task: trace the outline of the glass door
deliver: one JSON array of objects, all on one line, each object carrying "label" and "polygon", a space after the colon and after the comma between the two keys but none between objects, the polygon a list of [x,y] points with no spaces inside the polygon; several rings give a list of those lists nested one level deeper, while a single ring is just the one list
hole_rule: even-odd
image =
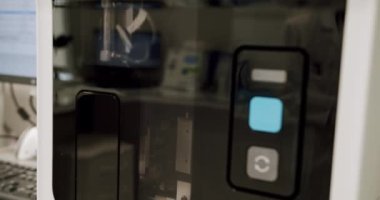
[{"label": "glass door", "polygon": [[314,200],[329,199],[330,180],[335,121],[345,10],[344,0],[121,0],[54,0],[54,66],[53,161],[53,192],[57,200],[101,200],[105,199],[156,200],[184,200],[229,199],[233,200],[306,199]]}]

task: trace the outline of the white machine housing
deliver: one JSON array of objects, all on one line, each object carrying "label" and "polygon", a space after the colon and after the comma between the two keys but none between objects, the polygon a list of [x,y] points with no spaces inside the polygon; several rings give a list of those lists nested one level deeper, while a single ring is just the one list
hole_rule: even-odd
[{"label": "white machine housing", "polygon": [[[332,179],[330,200],[380,200],[380,158],[378,154],[380,150],[380,139],[378,118],[380,111],[378,104],[380,100],[380,91],[377,87],[380,83],[380,56],[380,30],[380,0],[348,0],[347,16],[346,20],[342,67],[340,78],[340,88],[335,141]],[[52,179],[53,126],[52,121],[53,101],[52,97],[53,87],[52,67],[53,63],[53,45],[52,0],[38,0],[37,4],[38,72],[37,87],[38,87],[37,99],[39,139],[38,162],[38,187],[37,195],[39,200],[53,200]]]}]

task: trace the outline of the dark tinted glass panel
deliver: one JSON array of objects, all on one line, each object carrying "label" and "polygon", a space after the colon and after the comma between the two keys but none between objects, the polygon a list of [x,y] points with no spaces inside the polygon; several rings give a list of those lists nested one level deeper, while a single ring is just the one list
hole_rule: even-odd
[{"label": "dark tinted glass panel", "polygon": [[76,136],[75,176],[76,184],[74,189],[76,192],[76,199],[80,200],[89,199],[118,199],[119,159],[119,121],[119,102],[116,96],[104,93],[86,91],[82,91],[77,95],[76,106],[76,127],[75,138]]},{"label": "dark tinted glass panel", "polygon": [[[57,200],[118,199],[145,200],[195,200],[216,199],[265,200],[273,199],[320,200],[329,199],[329,193],[335,120],[345,9],[345,0],[289,0],[285,1],[247,0],[165,0],[160,1],[74,0],[54,0],[54,136],[53,181],[54,195]],[[82,156],[84,152],[99,153],[92,160]]]}]

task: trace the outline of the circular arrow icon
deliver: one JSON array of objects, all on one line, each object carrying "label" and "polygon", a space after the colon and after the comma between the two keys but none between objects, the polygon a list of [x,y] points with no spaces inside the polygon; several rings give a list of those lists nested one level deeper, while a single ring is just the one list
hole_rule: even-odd
[{"label": "circular arrow icon", "polygon": [[261,155],[257,157],[254,160],[255,164],[254,165],[254,169],[260,173],[268,173],[270,170],[270,159],[268,157]]}]

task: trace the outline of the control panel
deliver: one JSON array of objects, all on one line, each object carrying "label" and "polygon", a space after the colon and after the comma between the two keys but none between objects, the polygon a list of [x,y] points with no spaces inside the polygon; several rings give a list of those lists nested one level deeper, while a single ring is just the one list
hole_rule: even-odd
[{"label": "control panel", "polygon": [[305,116],[306,92],[308,76],[308,56],[303,50],[298,48],[245,46],[240,48],[235,52],[234,61],[231,99],[229,164],[228,179],[231,185],[236,189],[265,196],[290,197],[297,194],[301,166],[302,144]]}]

